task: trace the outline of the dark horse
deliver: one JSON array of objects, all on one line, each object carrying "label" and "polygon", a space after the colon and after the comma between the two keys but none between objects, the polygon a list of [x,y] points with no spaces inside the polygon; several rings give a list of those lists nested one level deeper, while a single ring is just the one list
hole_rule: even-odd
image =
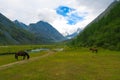
[{"label": "dark horse", "polygon": [[93,51],[91,52],[96,52],[97,54],[98,50],[97,48],[90,48],[89,50]]},{"label": "dark horse", "polygon": [[15,57],[18,61],[18,56],[23,56],[23,61],[27,55],[27,59],[31,58],[30,57],[28,53],[24,51],[20,51],[16,53],[15,52]]}]

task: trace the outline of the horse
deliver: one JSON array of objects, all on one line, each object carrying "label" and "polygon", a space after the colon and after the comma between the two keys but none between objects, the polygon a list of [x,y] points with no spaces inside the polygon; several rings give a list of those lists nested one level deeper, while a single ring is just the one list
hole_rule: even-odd
[{"label": "horse", "polygon": [[96,52],[97,54],[98,50],[97,48],[90,48],[89,50],[93,52]]},{"label": "horse", "polygon": [[28,53],[24,51],[20,51],[16,53],[15,54],[15,59],[19,60],[18,59],[18,56],[23,56],[23,61],[27,55],[27,59],[31,58],[30,57]]}]

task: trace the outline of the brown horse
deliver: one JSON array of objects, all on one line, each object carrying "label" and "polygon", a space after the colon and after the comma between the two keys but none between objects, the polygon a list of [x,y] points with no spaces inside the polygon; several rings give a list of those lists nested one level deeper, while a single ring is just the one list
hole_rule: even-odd
[{"label": "brown horse", "polygon": [[96,52],[97,54],[98,50],[97,48],[90,48],[89,50],[93,52]]},{"label": "brown horse", "polygon": [[27,55],[27,59],[31,58],[30,57],[28,53],[24,51],[20,51],[16,53],[15,52],[15,57],[18,61],[18,56],[23,56],[23,61]]}]

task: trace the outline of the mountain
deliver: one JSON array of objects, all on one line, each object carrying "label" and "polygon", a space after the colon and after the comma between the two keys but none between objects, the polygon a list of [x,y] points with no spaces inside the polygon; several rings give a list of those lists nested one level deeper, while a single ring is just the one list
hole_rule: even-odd
[{"label": "mountain", "polygon": [[29,44],[33,41],[34,37],[33,34],[19,27],[18,27],[11,21],[3,15],[0,13],[0,44],[5,44],[3,45],[10,44],[28,44],[29,42]]},{"label": "mountain", "polygon": [[79,28],[71,34],[67,33],[66,34],[68,35],[64,36],[68,39],[71,39],[77,36],[82,30]]},{"label": "mountain", "polygon": [[43,42],[41,43],[46,43],[57,42],[65,40],[65,36],[64,38],[63,35],[62,35],[54,28],[53,27],[53,26],[48,23],[43,21],[40,21],[34,24],[30,24],[29,27],[29,31],[33,33],[36,37],[36,42],[38,43]]},{"label": "mountain", "polygon": [[65,40],[66,38],[62,36],[59,32],[48,23],[47,22],[39,21],[39,22],[35,24],[31,24],[28,26],[23,23],[16,20],[13,22],[6,17],[0,13],[0,45],[15,44],[43,44],[57,42]]},{"label": "mountain", "polygon": [[94,20],[89,24],[86,27],[77,37],[70,42],[70,45],[73,46],[79,47],[80,46],[84,46],[89,47],[94,46],[101,47],[114,50],[120,50],[120,1],[117,0],[115,1],[101,14]]},{"label": "mountain", "polygon": [[17,26],[22,28],[26,30],[28,30],[28,26],[27,25],[23,23],[18,21],[19,20],[15,20],[14,22]]}]

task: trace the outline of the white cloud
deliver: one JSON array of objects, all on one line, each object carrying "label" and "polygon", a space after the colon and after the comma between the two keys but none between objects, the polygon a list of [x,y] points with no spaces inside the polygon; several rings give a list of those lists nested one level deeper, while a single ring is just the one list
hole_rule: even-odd
[{"label": "white cloud", "polygon": [[[71,1],[65,0],[0,0],[0,12],[4,15],[8,17],[9,19],[13,20],[17,19],[22,22],[27,24],[32,23],[34,23],[40,20],[43,20],[49,22],[51,24],[58,30],[62,33],[69,32],[67,33],[72,33],[74,30],[75,29],[79,28],[77,27],[83,28],[89,23],[103,11],[107,8],[107,6],[114,0],[103,0],[105,1],[99,0],[86,0],[88,1],[82,0],[69,0]],[[67,24],[67,20],[62,16],[58,15],[55,10],[57,7],[61,6],[61,5],[70,7],[71,8],[76,9],[76,11],[72,13],[76,13],[75,12],[79,13],[79,15],[84,16],[84,20],[80,21],[74,25],[71,25]]]},{"label": "white cloud", "polygon": [[42,9],[40,9],[37,11],[39,20],[41,20],[46,21],[51,23],[56,19],[60,19],[61,16],[57,15],[55,10],[54,9],[44,8]]}]

